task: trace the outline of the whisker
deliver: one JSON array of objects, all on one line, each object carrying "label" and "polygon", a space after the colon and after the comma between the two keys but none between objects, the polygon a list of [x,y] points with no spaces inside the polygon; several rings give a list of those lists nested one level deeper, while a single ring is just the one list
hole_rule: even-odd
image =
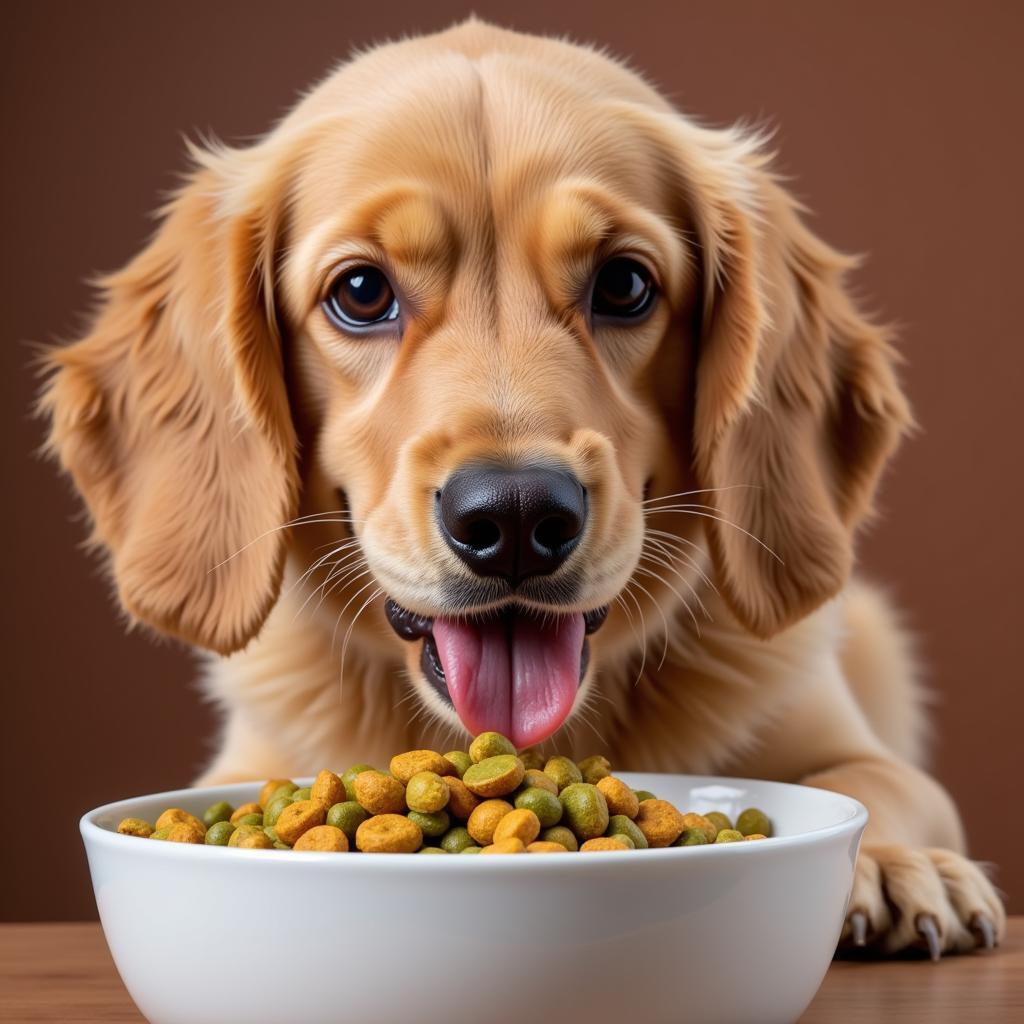
[{"label": "whisker", "polygon": [[699,489],[682,492],[645,499],[641,504],[644,505],[679,497],[683,497],[707,493],[712,493],[743,488],[762,489],[760,485],[735,484],[718,487]]},{"label": "whisker", "polygon": [[[371,603],[384,593],[384,588],[377,587],[364,602],[354,616],[348,628],[343,641],[341,656],[341,662],[339,680],[339,700],[343,693],[344,671],[348,645],[354,628],[359,618]],[[333,637],[332,639],[332,650],[333,648]]]},{"label": "whisker", "polygon": [[[297,518],[265,531],[244,545],[226,558],[209,569],[208,573],[214,571],[233,559],[258,542],[274,533],[288,529],[294,526],[336,522],[353,524],[365,522],[365,520],[357,520],[349,516],[342,510],[320,513],[313,513]],[[342,518],[326,518],[326,517],[339,517]]]},{"label": "whisker", "polygon": [[[647,588],[634,579],[632,582],[643,592],[648,596],[662,620],[664,628],[664,638],[662,655],[658,665],[659,670],[663,667],[665,659],[667,656],[669,637],[670,632],[667,619],[663,612],[659,603]],[[637,571],[644,572],[651,576],[655,574],[638,566]]]},{"label": "whisker", "polygon": [[[683,584],[687,586],[706,618],[712,622],[712,617],[697,591],[679,569],[649,554],[641,555],[641,563],[646,559],[654,560],[678,575]],[[644,571],[656,578],[672,591],[685,606],[687,602],[671,584],[657,573],[645,567]],[[636,568],[641,569],[640,564]]]},{"label": "whisker", "polygon": [[638,600],[631,590],[628,582],[622,593],[627,594],[633,601],[641,620],[641,632],[642,636],[641,647],[641,660],[640,669],[633,685],[635,688],[643,674],[644,669],[646,665],[646,649],[647,645],[645,620],[643,614],[642,609]]},{"label": "whisker", "polygon": [[645,515],[666,512],[672,512],[698,516],[718,521],[735,529],[747,536],[759,545],[782,565],[786,565],[781,557],[762,540],[746,529],[718,515],[694,510],[701,508],[711,508],[711,506],[695,505],[682,505],[643,511]]}]

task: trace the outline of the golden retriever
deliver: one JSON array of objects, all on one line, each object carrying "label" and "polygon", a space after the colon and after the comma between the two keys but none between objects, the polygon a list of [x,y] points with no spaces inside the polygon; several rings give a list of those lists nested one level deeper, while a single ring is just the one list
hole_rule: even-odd
[{"label": "golden retriever", "polygon": [[632,69],[586,46],[510,31],[471,18],[443,32],[375,47],[333,71],[256,145],[194,151],[196,166],[147,249],[104,282],[104,301],[87,338],[50,354],[51,443],[82,494],[128,615],[210,651],[204,686],[225,713],[222,741],[204,782],[287,776],[421,745],[426,735],[500,728],[522,746],[549,739],[581,756],[596,745],[628,768],[766,777],[834,789],[863,800],[872,815],[860,856],[844,941],[889,952],[927,943],[933,955],[998,942],[1006,914],[987,876],[965,856],[964,835],[949,795],[921,769],[923,720],[909,647],[882,596],[851,578],[856,528],[870,515],[879,475],[911,420],[886,333],[859,313],[844,284],[853,262],[814,237],[771,169],[762,138],[740,129],[710,130],[681,115]]}]

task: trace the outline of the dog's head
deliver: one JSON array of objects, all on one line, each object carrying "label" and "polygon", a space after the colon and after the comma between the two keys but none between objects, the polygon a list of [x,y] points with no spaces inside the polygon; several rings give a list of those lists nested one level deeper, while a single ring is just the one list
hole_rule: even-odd
[{"label": "dog's head", "polygon": [[883,334],[859,315],[842,287],[849,263],[810,234],[750,135],[695,127],[625,67],[580,46],[508,32],[472,20],[448,32],[376,48],[333,73],[257,146],[204,152],[148,248],[105,282],[106,299],[88,338],[51,354],[55,372],[44,400],[53,417],[52,442],[85,498],[127,611],[159,629],[224,653],[255,637],[279,593],[286,549],[346,620],[365,608],[386,610],[422,698],[472,731],[496,727],[524,746],[548,736],[571,714],[603,653],[641,647],[652,630],[715,584],[740,624],[769,637],[838,592],[850,571],[853,530],[869,511],[879,473],[909,418]]}]

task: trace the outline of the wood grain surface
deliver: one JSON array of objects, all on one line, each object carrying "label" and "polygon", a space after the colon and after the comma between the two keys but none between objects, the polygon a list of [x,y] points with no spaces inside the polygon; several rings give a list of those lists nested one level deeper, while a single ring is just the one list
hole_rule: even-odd
[{"label": "wood grain surface", "polygon": [[[1024,916],[1012,919],[1007,941],[996,951],[946,959],[938,964],[921,961],[834,962],[814,1002],[799,1024],[874,1024],[878,1022],[945,1024],[979,1024],[1017,1019],[1024,1010]],[[119,979],[98,923],[14,924],[0,926],[0,1021],[7,1022],[140,1022],[144,1020]]]}]

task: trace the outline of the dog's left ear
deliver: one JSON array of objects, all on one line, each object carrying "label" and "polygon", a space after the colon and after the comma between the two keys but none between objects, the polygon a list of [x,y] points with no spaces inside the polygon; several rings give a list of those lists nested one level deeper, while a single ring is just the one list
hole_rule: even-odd
[{"label": "dog's left ear", "polygon": [[48,353],[49,382],[40,404],[51,420],[49,445],[73,478],[92,516],[92,543],[104,552],[123,607],[130,616],[162,631],[225,654],[239,649],[258,631],[277,596],[282,570],[282,525],[295,515],[298,491],[295,436],[286,392],[280,339],[274,305],[274,253],[282,214],[284,169],[268,167],[264,153],[258,148],[197,154],[202,162],[167,208],[153,240],[125,268],[103,280],[102,304],[88,335],[74,344]]},{"label": "dog's left ear", "polygon": [[676,122],[669,128],[687,199],[688,214],[699,239],[703,283],[694,423],[694,462],[700,487],[709,491],[694,499],[712,506],[719,519],[707,519],[711,551],[721,592],[743,626],[765,638],[795,622],[840,591],[851,574],[855,529],[870,515],[881,471],[913,419],[894,372],[896,358],[885,331],[858,312],[843,280],[856,261],[828,247],[802,224],[797,203],[766,169],[768,159],[756,141],[737,132],[712,131]]}]

